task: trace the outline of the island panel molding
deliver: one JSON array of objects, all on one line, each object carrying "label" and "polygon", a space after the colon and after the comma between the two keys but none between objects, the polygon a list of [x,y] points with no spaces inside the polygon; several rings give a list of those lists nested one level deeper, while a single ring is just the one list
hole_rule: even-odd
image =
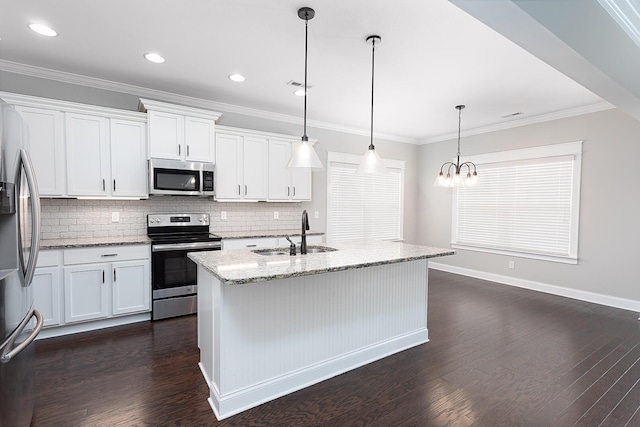
[{"label": "island panel molding", "polygon": [[428,258],[454,254],[451,250],[426,247],[395,242],[375,241],[330,244],[338,251],[293,256],[287,255],[263,256],[246,249],[192,253],[188,256],[198,264],[198,345],[200,349],[200,368],[210,391],[209,402],[215,415],[219,420],[411,347],[427,342]]}]

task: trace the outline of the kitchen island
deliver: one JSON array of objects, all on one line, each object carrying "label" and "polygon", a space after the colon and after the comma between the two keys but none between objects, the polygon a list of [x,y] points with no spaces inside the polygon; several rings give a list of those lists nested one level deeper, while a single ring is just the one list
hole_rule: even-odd
[{"label": "kitchen island", "polygon": [[405,244],[400,242],[371,241],[329,244],[333,251],[290,256],[288,248],[257,253],[248,249],[190,253],[189,257],[198,264],[198,341],[200,349],[200,367],[210,390],[209,402],[217,418],[222,419],[263,403],[387,356],[428,341],[427,316],[428,258],[455,254],[452,250]]}]

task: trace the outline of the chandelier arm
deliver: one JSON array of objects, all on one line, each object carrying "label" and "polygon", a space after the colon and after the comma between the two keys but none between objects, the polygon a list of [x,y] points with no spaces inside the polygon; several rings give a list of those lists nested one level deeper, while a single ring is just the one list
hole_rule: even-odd
[{"label": "chandelier arm", "polygon": [[476,165],[472,162],[468,161],[463,163],[459,166],[466,166],[468,170],[469,174],[471,171],[471,166],[473,166],[473,170],[475,174],[476,170]]}]

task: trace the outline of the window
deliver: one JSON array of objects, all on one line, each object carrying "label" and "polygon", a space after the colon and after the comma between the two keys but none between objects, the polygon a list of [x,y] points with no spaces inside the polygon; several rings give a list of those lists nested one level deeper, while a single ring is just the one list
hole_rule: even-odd
[{"label": "window", "polygon": [[452,247],[576,264],[577,257],[580,181],[582,142],[576,142],[495,153],[465,158],[478,165],[480,184],[476,187],[460,187],[454,192],[453,203]]},{"label": "window", "polygon": [[404,173],[404,161],[383,159],[390,173],[382,175],[359,175],[355,173],[363,156],[340,153],[329,152],[327,174],[327,241],[337,241],[371,239],[385,240],[402,239],[403,231]]}]

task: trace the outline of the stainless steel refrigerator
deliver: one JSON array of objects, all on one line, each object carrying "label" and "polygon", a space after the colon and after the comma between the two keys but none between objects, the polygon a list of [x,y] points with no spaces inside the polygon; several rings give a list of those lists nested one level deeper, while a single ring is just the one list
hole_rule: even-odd
[{"label": "stainless steel refrigerator", "polygon": [[40,221],[40,206],[36,180],[28,153],[24,148],[28,131],[18,113],[0,98],[0,377],[0,427],[30,426],[34,409],[34,341],[43,324],[42,315],[34,308],[31,283],[35,270],[39,249]]}]

